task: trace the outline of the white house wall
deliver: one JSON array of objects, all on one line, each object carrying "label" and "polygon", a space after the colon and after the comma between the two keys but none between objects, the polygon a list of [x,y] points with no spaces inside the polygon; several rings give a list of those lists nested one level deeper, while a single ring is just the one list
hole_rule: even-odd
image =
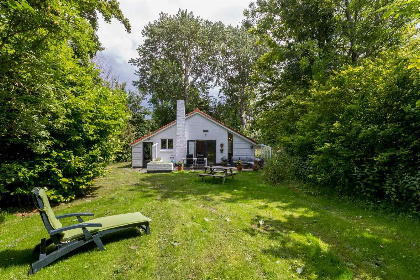
[{"label": "white house wall", "polygon": [[142,141],[137,143],[132,146],[132,167],[143,167],[143,142],[153,142],[153,144],[158,143],[157,153],[156,154],[156,158],[160,158],[164,161],[171,161],[171,156],[175,156],[175,149],[161,149],[161,139],[173,139],[175,144],[176,130],[176,126],[174,125],[162,131],[157,133],[149,138],[145,139]]},{"label": "white house wall", "polygon": [[[175,147],[176,129],[176,125],[174,125],[150,137],[150,140],[144,140],[144,142],[149,142],[158,143],[157,154],[157,158],[159,158],[163,160],[164,161],[170,161],[172,156],[175,157]],[[173,139],[173,149],[162,149],[161,144],[161,139]]]},{"label": "white house wall", "polygon": [[[223,156],[228,157],[228,150],[227,152],[228,144],[228,137],[227,130],[221,126],[207,119],[201,115],[197,114],[190,117],[186,119],[186,136],[187,140],[216,140],[216,162],[220,163]],[[220,151],[220,144],[223,143],[224,145],[222,154]],[[208,130],[208,132],[203,132],[203,130]]]}]

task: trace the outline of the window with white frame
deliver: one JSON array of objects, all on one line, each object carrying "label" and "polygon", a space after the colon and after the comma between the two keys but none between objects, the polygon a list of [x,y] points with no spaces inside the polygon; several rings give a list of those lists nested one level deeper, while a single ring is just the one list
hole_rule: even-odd
[{"label": "window with white frame", "polygon": [[161,139],[161,149],[173,149],[173,139]]}]

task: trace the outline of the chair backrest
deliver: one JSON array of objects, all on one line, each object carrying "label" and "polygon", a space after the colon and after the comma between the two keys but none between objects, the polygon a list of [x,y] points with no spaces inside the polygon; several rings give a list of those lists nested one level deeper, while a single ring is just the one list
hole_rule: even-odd
[{"label": "chair backrest", "polygon": [[187,154],[186,157],[186,163],[190,165],[193,164],[193,154]]},{"label": "chair backrest", "polygon": [[205,155],[203,154],[197,154],[197,164],[204,164],[204,159]]},{"label": "chair backrest", "polygon": [[42,219],[47,230],[49,232],[54,229],[57,229],[62,227],[62,226],[61,222],[57,219],[49,203],[49,201],[44,189],[42,188],[35,188],[31,191],[33,192],[34,200],[35,203],[37,208],[40,212]]}]

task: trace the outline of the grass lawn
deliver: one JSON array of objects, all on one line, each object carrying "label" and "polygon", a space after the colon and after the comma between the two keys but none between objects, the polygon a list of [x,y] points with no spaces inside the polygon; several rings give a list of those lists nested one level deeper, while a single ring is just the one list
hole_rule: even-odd
[{"label": "grass lawn", "polygon": [[[54,263],[31,277],[26,276],[32,259],[32,248],[47,234],[37,212],[25,216],[4,212],[0,212],[0,279],[228,279],[420,279],[420,220],[411,217],[385,214],[379,211],[365,210],[354,204],[329,198],[310,195],[292,183],[273,187],[262,182],[260,172],[241,172],[234,180],[227,178],[224,186],[219,179],[206,178],[203,183],[195,173],[185,172],[165,174],[142,174],[122,164],[110,166],[111,172],[96,181],[94,195],[54,207],[56,215],[74,212],[94,212],[96,217],[138,211],[151,218],[151,235],[145,235],[136,229],[102,239],[107,251],[100,251],[92,244]],[[77,222],[70,218],[65,225]]]}]

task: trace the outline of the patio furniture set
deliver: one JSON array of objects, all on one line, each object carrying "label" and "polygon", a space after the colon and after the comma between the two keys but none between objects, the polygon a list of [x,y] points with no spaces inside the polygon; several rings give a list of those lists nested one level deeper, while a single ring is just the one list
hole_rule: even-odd
[{"label": "patio furniture set", "polygon": [[[204,166],[204,173],[201,173],[197,175],[202,178],[203,182],[205,177],[219,178],[223,178],[222,184],[224,184],[226,177],[232,177],[232,180],[234,180],[234,176],[239,173],[233,171],[234,167],[214,166]],[[209,170],[209,172],[206,171]]]}]

